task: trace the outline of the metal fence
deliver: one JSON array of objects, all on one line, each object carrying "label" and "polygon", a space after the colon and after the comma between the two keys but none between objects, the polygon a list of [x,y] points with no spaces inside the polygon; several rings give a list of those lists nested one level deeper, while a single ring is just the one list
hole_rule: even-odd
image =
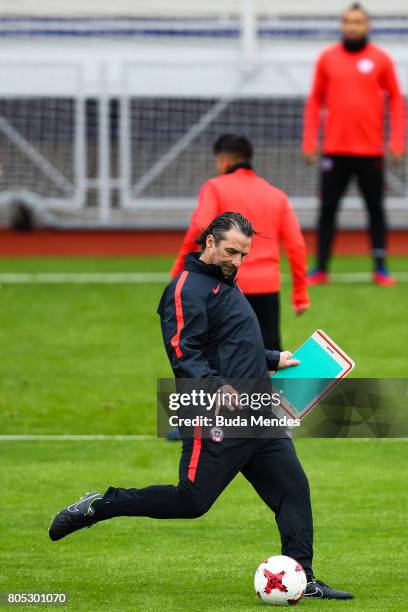
[{"label": "metal fence", "polygon": [[[317,203],[317,171],[305,165],[300,150],[303,109],[317,54],[327,43],[294,42],[264,43],[259,39],[257,22],[253,15],[243,12],[239,40],[152,40],[130,41],[104,40],[80,43],[73,41],[10,42],[4,49],[0,67],[0,159],[3,171],[0,180],[0,205],[3,210],[17,202],[31,206],[44,222],[56,225],[77,225],[181,227],[186,225],[201,184],[214,173],[211,145],[220,132],[241,132],[250,137],[255,146],[255,165],[258,173],[288,193],[305,227],[313,224]],[[408,226],[408,167],[406,159],[400,167],[387,169],[387,203],[392,226]],[[364,221],[360,199],[352,187],[345,202],[343,225],[361,225]],[[408,92],[408,62],[405,45],[395,43],[391,51],[397,61],[399,75],[404,91]],[[55,61],[50,62],[50,53],[55,55]]]}]

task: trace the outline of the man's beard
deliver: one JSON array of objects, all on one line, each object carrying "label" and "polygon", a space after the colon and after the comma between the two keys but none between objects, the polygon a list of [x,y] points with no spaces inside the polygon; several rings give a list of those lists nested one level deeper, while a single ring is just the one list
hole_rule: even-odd
[{"label": "man's beard", "polygon": [[235,266],[229,267],[231,266],[221,266],[222,271],[225,278],[227,278],[231,276],[236,273],[236,268]]},{"label": "man's beard", "polygon": [[364,49],[368,43],[368,37],[366,34],[365,36],[355,39],[348,38],[344,37],[342,39],[342,44],[346,51],[351,52],[358,52]]}]

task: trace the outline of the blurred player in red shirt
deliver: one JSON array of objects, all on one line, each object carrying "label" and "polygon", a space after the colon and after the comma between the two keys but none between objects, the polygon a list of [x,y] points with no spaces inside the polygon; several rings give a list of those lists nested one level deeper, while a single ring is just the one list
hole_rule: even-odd
[{"label": "blurred player in red shirt", "polygon": [[396,164],[401,162],[405,149],[405,104],[398,83],[393,62],[383,50],[369,42],[370,21],[366,11],[356,2],[344,13],[342,23],[342,41],[330,47],[323,52],[317,62],[312,90],[306,104],[304,121],[303,150],[307,162],[312,164],[318,162],[318,136],[322,109],[324,113],[324,132],[322,148],[320,189],[321,193],[320,214],[318,224],[318,255],[315,269],[309,275],[309,284],[329,283],[328,266],[335,229],[336,212],[351,177],[355,176],[368,211],[374,266],[373,281],[380,285],[391,286],[396,283],[386,267],[386,224],[383,204],[384,184],[384,134],[385,104],[389,103],[391,130],[388,145],[388,151],[391,161]]},{"label": "blurred player in red shirt", "polygon": [[242,291],[250,302],[258,318],[265,346],[267,349],[281,350],[279,318],[280,264],[279,242],[283,240],[289,259],[293,281],[292,302],[295,313],[300,314],[310,306],[307,292],[306,269],[306,246],[297,219],[286,194],[270,184],[256,174],[252,166],[253,146],[246,137],[234,135],[223,135],[218,138],[213,147],[219,177],[208,180],[201,189],[196,210],[193,214],[190,227],[185,236],[176,261],[171,271],[172,277],[176,276],[183,268],[185,257],[188,252],[197,250],[198,246],[195,241],[203,229],[217,216],[228,211],[237,212],[249,219],[258,234],[254,236],[252,249],[239,268],[237,280]]}]

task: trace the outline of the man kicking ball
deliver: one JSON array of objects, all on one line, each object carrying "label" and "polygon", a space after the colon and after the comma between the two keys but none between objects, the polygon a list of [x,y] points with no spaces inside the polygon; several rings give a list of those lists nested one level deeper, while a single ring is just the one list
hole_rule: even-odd
[{"label": "man kicking ball", "polygon": [[[180,479],[177,485],[155,485],[139,489],[109,487],[104,494],[92,493],[61,511],[52,522],[49,532],[51,540],[58,540],[75,531],[118,516],[141,516],[159,519],[196,518],[207,512],[218,497],[240,471],[275,515],[281,539],[282,553],[295,559],[304,567],[308,581],[305,596],[332,599],[352,599],[352,593],[338,591],[315,579],[312,568],[313,546],[313,525],[308,480],[297,457],[291,438],[284,432],[277,438],[263,437],[215,440],[202,438],[200,434],[183,440],[179,471]],[[250,249],[254,230],[250,222],[238,213],[226,212],[214,219],[197,240],[203,252],[188,255],[183,270],[164,290],[158,309],[165,347],[176,378],[191,379],[208,379],[221,389],[227,379],[249,379],[268,380],[271,371],[297,365],[290,352],[265,350],[257,316],[235,282],[237,270]]]}]

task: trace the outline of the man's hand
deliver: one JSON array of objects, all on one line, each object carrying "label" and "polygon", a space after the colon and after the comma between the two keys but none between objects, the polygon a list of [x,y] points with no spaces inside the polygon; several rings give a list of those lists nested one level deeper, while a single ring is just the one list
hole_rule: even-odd
[{"label": "man's hand", "polygon": [[300,364],[300,361],[296,359],[292,359],[292,353],[289,351],[284,351],[280,353],[280,358],[279,362],[278,369],[283,369],[294,366]]},{"label": "man's hand", "polygon": [[[300,364],[300,360],[294,359],[292,359],[292,353],[289,351],[282,351],[284,352],[280,352],[280,358],[278,366],[278,370],[283,369],[290,367],[295,366]],[[275,371],[268,371],[268,374],[271,376],[277,372]]]},{"label": "man's hand", "polygon": [[318,152],[314,151],[316,152],[310,152],[304,153],[304,158],[307,164],[310,165],[314,165],[317,163],[319,156]]},{"label": "man's hand", "polygon": [[[300,364],[300,361],[296,359],[292,359],[292,353],[289,351],[283,351],[281,352],[280,353],[280,357],[278,366],[278,370],[283,369],[285,369],[289,367],[295,366]],[[269,372],[271,375],[276,372]]]},{"label": "man's hand", "polygon": [[307,311],[310,307],[310,302],[303,302],[305,303],[301,303],[293,304],[293,310],[296,316],[298,316],[302,314]]},{"label": "man's hand", "polygon": [[[232,412],[236,410],[241,410],[239,393],[230,385],[226,384],[218,389],[217,394],[217,400],[215,412],[216,416],[220,414],[222,408],[226,408]],[[228,396],[224,401],[223,396],[228,394]],[[218,396],[221,399],[218,402]]]}]

